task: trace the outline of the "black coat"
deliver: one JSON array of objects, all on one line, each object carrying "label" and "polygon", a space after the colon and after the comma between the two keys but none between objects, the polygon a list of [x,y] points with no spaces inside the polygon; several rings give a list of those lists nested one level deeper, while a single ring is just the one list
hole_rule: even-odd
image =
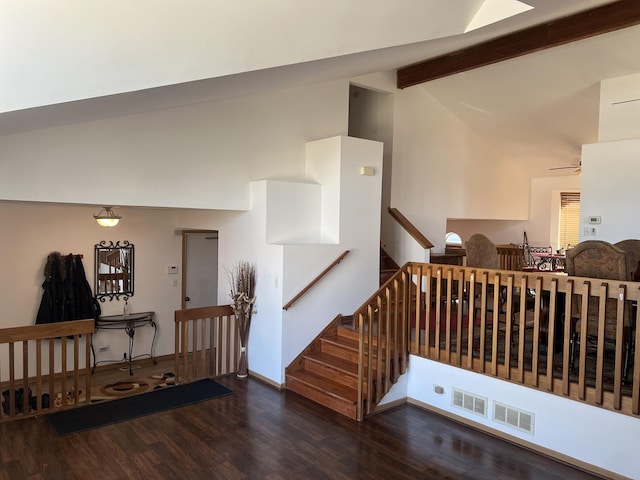
[{"label": "black coat", "polygon": [[98,303],[94,298],[84,270],[81,257],[72,255],[63,258],[59,252],[52,252],[48,257],[44,272],[45,279],[42,285],[44,291],[35,324],[53,323],[62,321],[92,318],[97,319],[100,314],[100,308]]}]

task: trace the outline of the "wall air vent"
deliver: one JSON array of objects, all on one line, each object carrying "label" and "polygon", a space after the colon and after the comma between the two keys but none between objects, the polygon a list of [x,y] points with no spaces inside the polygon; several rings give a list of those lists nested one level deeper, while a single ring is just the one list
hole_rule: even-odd
[{"label": "wall air vent", "polygon": [[487,417],[487,399],[485,398],[459,389],[453,388],[452,391],[452,404],[456,407],[481,416]]},{"label": "wall air vent", "polygon": [[493,416],[493,420],[497,422],[514,428],[532,435],[534,434],[534,423],[535,417],[534,413],[526,411],[494,401]]}]

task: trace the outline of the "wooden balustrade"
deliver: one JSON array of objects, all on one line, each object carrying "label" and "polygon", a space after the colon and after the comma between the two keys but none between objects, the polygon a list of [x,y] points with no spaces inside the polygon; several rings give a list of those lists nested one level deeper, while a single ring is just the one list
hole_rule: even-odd
[{"label": "wooden balustrade", "polygon": [[186,382],[206,377],[219,376],[236,372],[240,349],[240,340],[234,314],[230,305],[179,310],[175,312],[175,370],[177,382]]},{"label": "wooden balustrade", "polygon": [[371,412],[400,376],[406,372],[408,361],[408,322],[400,320],[408,318],[409,306],[410,278],[405,268],[391,278],[352,316],[359,333],[358,390],[356,410],[356,417],[359,422]]},{"label": "wooden balustrade", "polygon": [[[593,405],[635,416],[640,415],[640,351],[629,347],[640,343],[640,330],[632,327],[638,323],[637,303],[640,296],[640,283],[565,276],[549,273],[494,270],[448,265],[408,263],[354,315],[360,329],[361,389],[359,403],[361,418],[374,410],[376,404],[406,366],[405,352]],[[596,340],[587,334],[587,307],[596,300],[604,307],[596,309],[600,330]],[[614,303],[615,344],[604,344],[605,314]]]},{"label": "wooden balustrade", "polygon": [[[37,415],[56,409],[71,407],[91,401],[91,337],[94,330],[94,319],[88,319],[0,329],[0,390],[2,390],[2,408],[0,420],[5,420]],[[81,366],[81,360],[84,356],[84,361]]]}]

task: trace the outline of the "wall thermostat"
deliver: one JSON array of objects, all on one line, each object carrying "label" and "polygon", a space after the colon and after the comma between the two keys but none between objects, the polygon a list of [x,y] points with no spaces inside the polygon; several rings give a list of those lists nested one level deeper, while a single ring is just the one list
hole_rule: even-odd
[{"label": "wall thermostat", "polygon": [[601,222],[601,217],[599,216],[589,216],[588,219],[589,224],[600,224]]}]

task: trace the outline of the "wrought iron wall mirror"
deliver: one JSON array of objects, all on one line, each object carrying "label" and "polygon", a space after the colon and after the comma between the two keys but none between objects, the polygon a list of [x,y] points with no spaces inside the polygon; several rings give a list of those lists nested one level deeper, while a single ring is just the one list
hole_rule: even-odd
[{"label": "wrought iron wall mirror", "polygon": [[125,301],[134,294],[134,245],[125,240],[121,245],[119,240],[114,243],[111,241],[103,241],[95,245],[95,294],[96,298],[103,302],[109,297],[109,300],[118,299],[122,296]]}]

